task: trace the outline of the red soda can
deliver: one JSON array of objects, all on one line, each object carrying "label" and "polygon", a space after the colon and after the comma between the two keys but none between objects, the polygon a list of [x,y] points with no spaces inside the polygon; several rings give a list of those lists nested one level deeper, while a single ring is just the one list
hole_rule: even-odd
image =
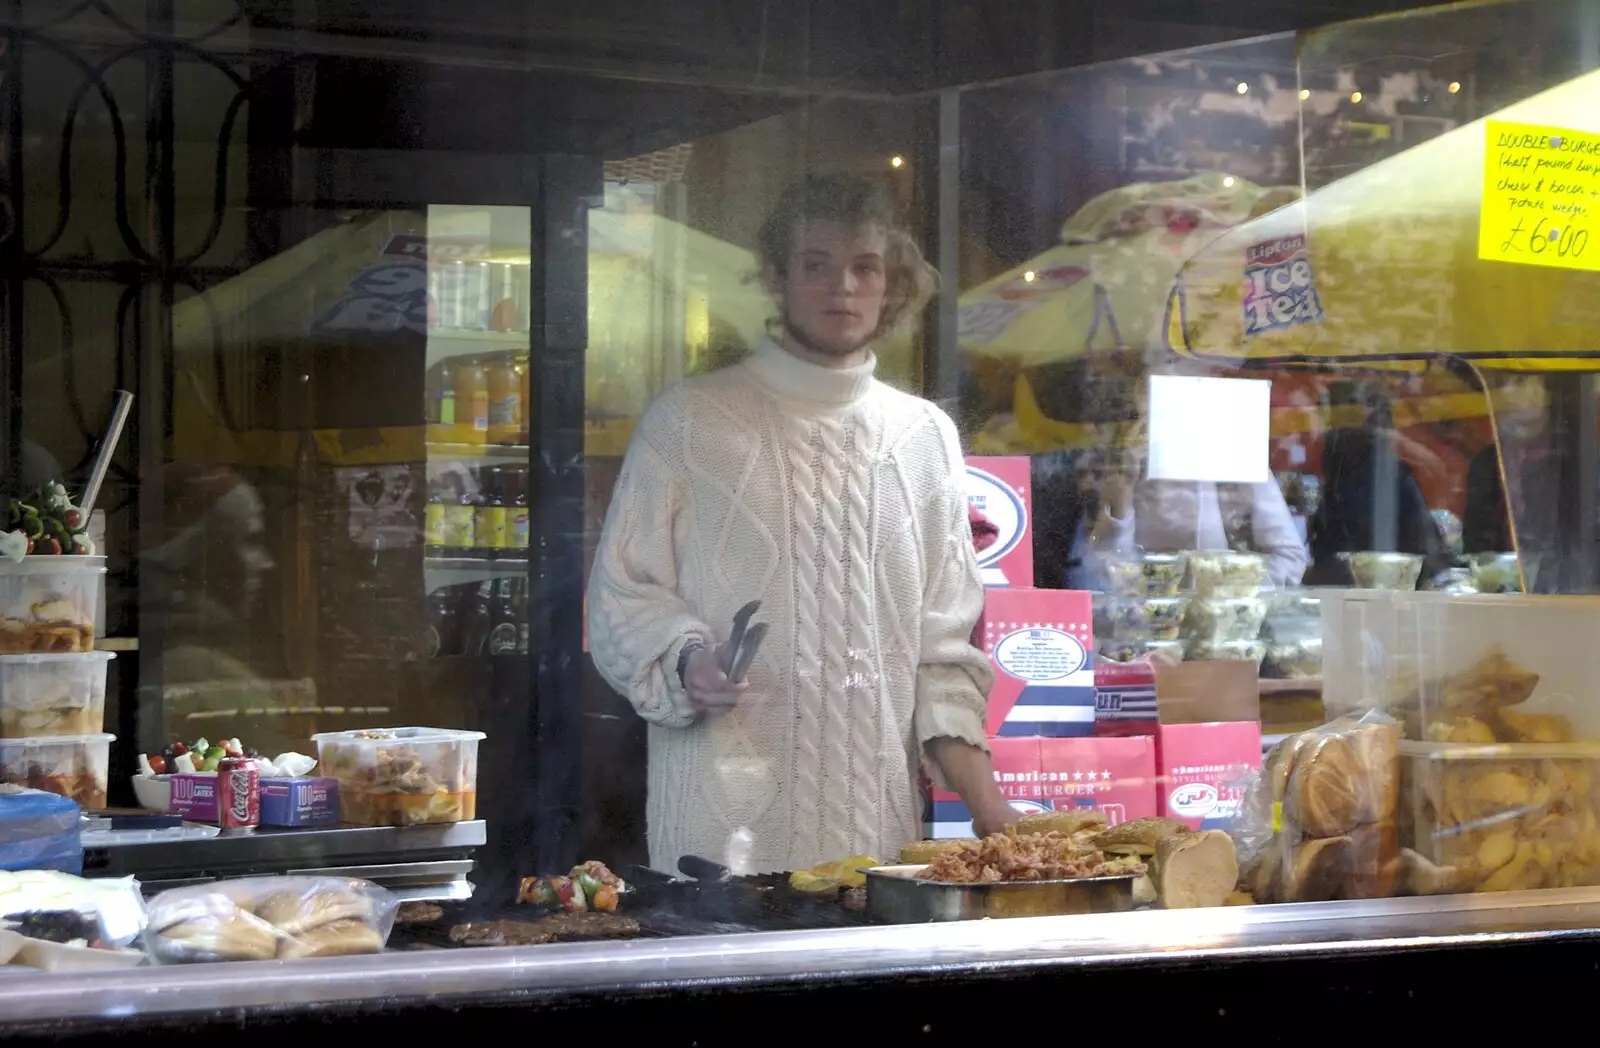
[{"label": "red soda can", "polygon": [[224,833],[245,833],[254,831],[260,823],[260,784],[258,771],[253,760],[242,758],[225,758],[218,764],[218,809],[219,825]]}]

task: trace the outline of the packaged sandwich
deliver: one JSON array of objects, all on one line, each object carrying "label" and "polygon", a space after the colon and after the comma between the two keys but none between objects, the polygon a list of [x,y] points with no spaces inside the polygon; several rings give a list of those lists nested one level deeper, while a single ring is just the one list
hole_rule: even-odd
[{"label": "packaged sandwich", "polygon": [[399,903],[391,893],[366,881],[328,877],[288,876],[250,878],[179,888],[163,892],[150,902],[145,943],[155,962],[165,964],[236,960],[285,959],[379,953],[384,948]]},{"label": "packaged sandwich", "polygon": [[1399,838],[1396,821],[1399,790],[1399,726],[1387,715],[1374,711],[1333,721],[1316,729],[1287,737],[1268,754],[1259,778],[1248,787],[1233,832],[1238,849],[1242,883],[1258,902],[1292,902],[1388,896],[1397,890],[1400,871]]}]

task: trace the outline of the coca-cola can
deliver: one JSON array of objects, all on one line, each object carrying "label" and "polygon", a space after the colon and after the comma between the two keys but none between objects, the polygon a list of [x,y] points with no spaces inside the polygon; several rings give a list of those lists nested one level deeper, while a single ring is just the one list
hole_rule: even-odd
[{"label": "coca-cola can", "polygon": [[261,799],[259,773],[253,760],[242,758],[227,758],[219,762],[217,796],[219,825],[223,833],[252,833],[260,823]]}]

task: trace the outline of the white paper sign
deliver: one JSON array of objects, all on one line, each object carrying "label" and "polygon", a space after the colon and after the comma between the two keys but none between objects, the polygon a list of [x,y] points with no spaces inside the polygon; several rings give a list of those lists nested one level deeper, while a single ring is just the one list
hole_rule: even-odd
[{"label": "white paper sign", "polygon": [[1230,483],[1261,483],[1269,479],[1270,381],[1260,380],[1179,376],[1152,376],[1149,380],[1148,428],[1149,450],[1149,475],[1152,479]]}]

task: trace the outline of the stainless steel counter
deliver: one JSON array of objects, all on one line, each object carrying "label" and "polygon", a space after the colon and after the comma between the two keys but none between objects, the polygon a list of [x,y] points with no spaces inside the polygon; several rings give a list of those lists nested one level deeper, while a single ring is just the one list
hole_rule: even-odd
[{"label": "stainless steel counter", "polygon": [[256,1009],[289,1010],[317,1005],[392,1006],[408,1001],[629,989],[697,983],[767,983],[925,971],[947,973],[1045,965],[1096,966],[1246,956],[1340,955],[1574,936],[1600,938],[1600,887],[1485,895],[1061,917],[495,949],[393,953],[374,957],[153,968],[98,974],[44,974],[0,968],[0,1026],[61,1019],[98,1020],[230,1010],[236,1015]]}]

